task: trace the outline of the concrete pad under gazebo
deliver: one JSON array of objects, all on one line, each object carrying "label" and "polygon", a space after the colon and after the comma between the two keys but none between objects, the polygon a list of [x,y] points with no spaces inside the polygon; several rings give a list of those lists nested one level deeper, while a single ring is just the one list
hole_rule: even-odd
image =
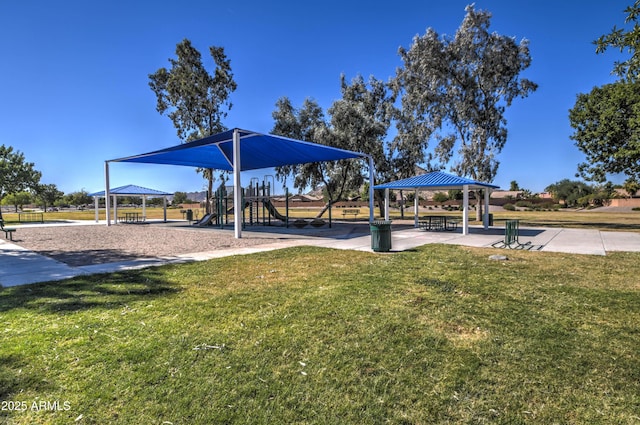
[{"label": "concrete pad under gazebo", "polygon": [[[115,188],[109,190],[109,196],[113,197],[113,215],[115,220],[117,217],[117,197],[142,197],[142,216],[146,217],[146,198],[163,197],[164,219],[165,223],[167,220],[167,196],[173,195],[172,194],[131,184]],[[105,191],[99,191],[88,195],[94,197],[95,203],[95,219],[98,223],[98,210],[99,198],[105,197]],[[108,208],[109,202],[106,202],[106,208]],[[106,216],[109,217],[108,211]]]},{"label": "concrete pad under gazebo", "polygon": [[418,207],[418,190],[463,190],[463,235],[468,235],[469,190],[484,189],[484,208],[483,223],[486,230],[489,225],[489,195],[491,190],[500,187],[487,183],[479,182],[466,178],[456,176],[439,171],[424,174],[375,186],[374,189],[385,190],[385,220],[389,219],[389,189],[404,190],[415,190],[414,208],[415,220],[415,227],[418,227],[419,216]]}]

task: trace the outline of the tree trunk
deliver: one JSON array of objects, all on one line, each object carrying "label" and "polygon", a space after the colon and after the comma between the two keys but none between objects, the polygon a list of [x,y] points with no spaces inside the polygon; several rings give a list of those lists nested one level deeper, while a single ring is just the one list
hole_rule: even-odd
[{"label": "tree trunk", "polygon": [[478,221],[482,221],[483,209],[483,197],[481,191],[477,190],[479,191],[475,191],[476,201],[476,220]]},{"label": "tree trunk", "polygon": [[320,219],[329,208],[329,207],[335,203],[335,201],[328,201],[318,213],[315,218],[318,219]]},{"label": "tree trunk", "polygon": [[384,218],[385,214],[385,202],[384,191],[378,191],[374,192],[374,204],[377,200],[379,211],[380,217]]}]

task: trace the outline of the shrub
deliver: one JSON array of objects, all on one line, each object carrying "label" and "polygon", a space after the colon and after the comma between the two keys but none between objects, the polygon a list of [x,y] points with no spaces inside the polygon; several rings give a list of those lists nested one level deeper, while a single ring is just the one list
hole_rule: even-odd
[{"label": "shrub", "polygon": [[433,195],[433,201],[438,202],[445,202],[450,199],[449,198],[448,195],[442,192],[438,192]]},{"label": "shrub", "polygon": [[516,208],[513,204],[509,203],[507,203],[503,205],[503,207],[504,209],[510,211],[515,211],[516,209]]}]

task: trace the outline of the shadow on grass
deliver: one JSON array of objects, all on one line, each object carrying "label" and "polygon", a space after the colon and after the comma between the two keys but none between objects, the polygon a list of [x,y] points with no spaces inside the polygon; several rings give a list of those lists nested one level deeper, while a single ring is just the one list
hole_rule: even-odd
[{"label": "shadow on grass", "polygon": [[80,276],[71,279],[5,288],[0,288],[0,312],[7,312],[14,309],[26,308],[60,313],[82,311],[94,308],[120,308],[125,303],[143,299],[147,300],[155,298],[174,294],[180,291],[179,287],[165,279],[165,274],[158,268],[147,268],[140,270],[134,270],[115,273]]},{"label": "shadow on grass", "polygon": [[[39,391],[46,391],[47,389],[54,388],[52,384],[27,372],[28,367],[28,363],[15,355],[6,355],[2,354],[0,357],[0,400],[8,403],[12,401],[19,402],[23,400],[12,400],[9,396],[27,388]],[[10,410],[19,410],[23,406],[10,406],[6,405],[0,412],[0,418],[2,418],[2,414],[8,414]]]}]

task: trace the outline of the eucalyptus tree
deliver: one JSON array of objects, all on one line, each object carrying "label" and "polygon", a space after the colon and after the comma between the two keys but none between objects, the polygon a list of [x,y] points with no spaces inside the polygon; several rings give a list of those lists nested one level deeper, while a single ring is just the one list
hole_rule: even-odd
[{"label": "eucalyptus tree", "polygon": [[[278,99],[273,116],[275,123],[271,133],[334,147],[368,154],[373,157],[376,170],[376,178],[383,178],[389,173],[391,165],[384,141],[391,123],[393,99],[385,83],[372,77],[366,82],[362,76],[357,76],[349,84],[343,74],[341,80],[341,90],[342,98],[335,101],[328,110],[329,119],[326,118],[323,110],[314,100],[306,99],[301,108],[296,109],[286,97]],[[279,178],[294,176],[294,185],[297,189],[324,187],[328,197],[328,201],[324,209],[319,212],[318,217],[322,216],[328,207],[334,202],[341,199],[348,191],[359,191],[365,181],[366,167],[361,160],[342,160],[330,162],[302,164],[293,166],[279,167],[276,171]]]},{"label": "eucalyptus tree", "polygon": [[[531,64],[528,40],[517,42],[514,38],[489,32],[491,14],[486,11],[478,11],[471,5],[466,7],[466,15],[453,38],[440,35],[430,27],[423,36],[415,36],[409,49],[400,48],[399,53],[404,64],[397,72],[393,84],[396,91],[401,94],[398,133],[394,145],[399,152],[411,152],[416,158],[439,161],[441,168],[449,164],[452,171],[479,181],[490,182],[494,179],[499,165],[498,156],[507,141],[507,124],[504,114],[515,98],[523,98],[538,88],[534,82],[519,76]],[[436,146],[429,155],[424,154],[430,139],[435,139]],[[481,203],[478,195],[478,217],[481,213]]]},{"label": "eucalyptus tree", "polygon": [[627,16],[624,23],[631,26],[627,29],[614,26],[610,33],[600,36],[594,43],[596,46],[596,53],[603,53],[610,47],[619,49],[620,52],[626,52],[631,55],[626,61],[617,61],[614,65],[613,73],[625,80],[630,81],[636,81],[640,72],[640,56],[638,51],[640,46],[640,26],[637,19],[640,15],[640,0],[635,0],[633,4],[625,9]]},{"label": "eucalyptus tree", "polygon": [[569,112],[570,123],[575,131],[571,138],[576,142],[576,146],[586,155],[586,161],[578,165],[578,175],[590,180],[601,182],[606,180],[607,173],[623,173],[632,179],[640,180],[640,82],[637,77],[640,72],[640,58],[637,53],[640,42],[640,26],[637,21],[640,11],[640,0],[636,1],[624,11],[628,14],[626,24],[633,24],[632,29],[614,28],[611,33],[602,36],[594,42],[596,46],[596,53],[602,53],[610,47],[619,48],[621,52],[626,50],[632,55],[628,60],[615,63],[613,72],[621,78],[619,81],[599,87],[594,87],[590,93],[578,95],[575,105]]},{"label": "eucalyptus tree", "polygon": [[578,174],[588,180],[599,182],[604,182],[608,173],[621,173],[640,181],[640,82],[619,81],[615,83],[593,88],[589,94],[579,94],[574,106],[569,112],[570,125],[574,128],[574,133],[570,137],[574,140],[576,145],[586,156],[586,160],[578,165]]},{"label": "eucalyptus tree", "polygon": [[[41,173],[35,169],[35,164],[25,161],[24,154],[19,151],[15,151],[11,146],[0,145],[0,203],[6,195],[19,193],[28,189],[35,189],[39,182],[41,177]],[[0,220],[2,217],[2,212],[0,208]]]},{"label": "eucalyptus tree", "polygon": [[[194,48],[187,38],[176,45],[176,59],[169,59],[172,68],[161,68],[149,76],[149,85],[157,97],[156,109],[161,114],[167,114],[177,130],[178,137],[184,142],[188,142],[227,130],[222,121],[227,115],[232,106],[230,95],[237,87],[231,68],[230,61],[226,56],[223,47],[210,46],[209,51],[215,65],[212,75],[204,66],[200,52]],[[209,182],[209,193],[212,193],[213,169],[198,169]]]}]

